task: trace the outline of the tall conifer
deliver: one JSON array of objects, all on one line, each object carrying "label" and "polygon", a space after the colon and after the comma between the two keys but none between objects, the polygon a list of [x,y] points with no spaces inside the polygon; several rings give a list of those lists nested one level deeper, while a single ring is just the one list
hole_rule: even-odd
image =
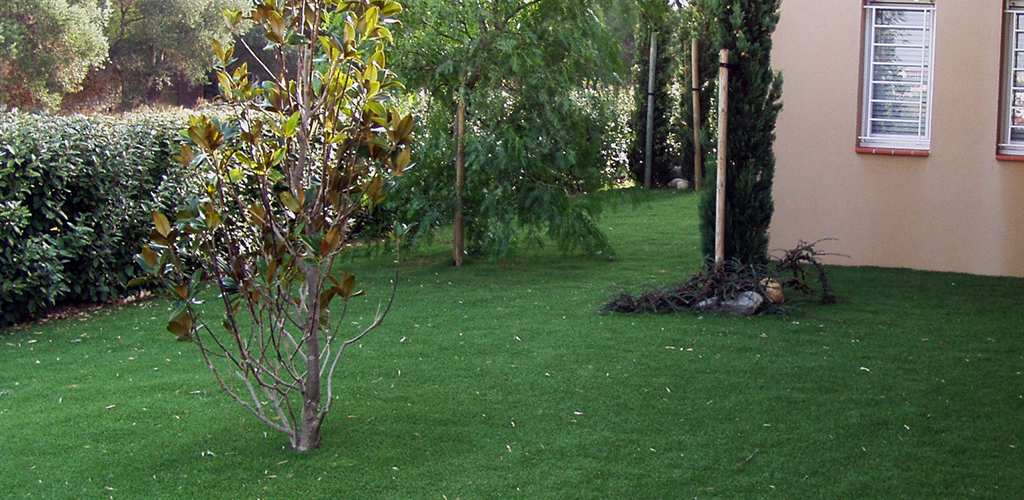
[{"label": "tall conifer", "polygon": [[[774,208],[771,191],[774,176],[775,158],[772,148],[777,118],[781,108],[782,74],[771,69],[770,59],[772,46],[771,37],[779,20],[778,11],[780,0],[711,0],[706,4],[717,27],[716,41],[719,48],[730,49],[730,63],[727,173],[725,258],[735,258],[745,263],[755,264],[767,261],[769,237],[768,230]],[[702,250],[705,256],[713,256],[715,239],[716,151],[710,149],[706,163],[708,171],[707,189],[702,191],[700,203]],[[717,136],[717,129],[711,135]]]},{"label": "tall conifer", "polygon": [[634,69],[634,112],[631,125],[635,135],[628,153],[630,171],[638,185],[644,182],[649,79],[651,33],[657,33],[657,55],[655,61],[655,79],[652,166],[652,187],[663,186],[673,179],[671,171],[680,161],[678,153],[673,146],[675,104],[671,88],[677,72],[677,37],[673,35],[679,22],[679,15],[663,0],[647,0],[640,2],[639,17],[636,33],[636,65]]}]

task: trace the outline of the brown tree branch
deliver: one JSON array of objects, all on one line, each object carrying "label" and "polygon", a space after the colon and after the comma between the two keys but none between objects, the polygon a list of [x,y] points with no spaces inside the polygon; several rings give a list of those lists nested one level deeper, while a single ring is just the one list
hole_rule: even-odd
[{"label": "brown tree branch", "polygon": [[505,28],[512,19],[528,8],[539,3],[545,0],[530,0],[520,5],[508,14],[507,14],[503,20],[500,24],[495,26],[496,31],[501,31],[505,29]]}]

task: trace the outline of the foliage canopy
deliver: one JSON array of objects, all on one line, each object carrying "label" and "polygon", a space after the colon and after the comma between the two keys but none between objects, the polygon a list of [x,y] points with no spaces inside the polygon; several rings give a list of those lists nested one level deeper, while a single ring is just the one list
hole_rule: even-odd
[{"label": "foliage canopy", "polygon": [[26,108],[57,109],[63,95],[78,90],[89,70],[99,65],[107,57],[108,43],[103,32],[106,22],[105,12],[99,8],[96,2],[59,0],[26,0],[0,2],[0,103]]},{"label": "foliage canopy", "polygon": [[[398,217],[418,222],[421,234],[450,219],[460,205],[466,216],[467,252],[480,255],[500,256],[510,253],[521,238],[520,227],[530,235],[549,234],[563,249],[593,252],[607,249],[607,242],[594,221],[600,206],[576,194],[597,190],[609,181],[604,171],[604,136],[613,120],[608,89],[620,72],[619,50],[612,32],[603,24],[605,4],[596,0],[488,0],[474,3],[433,0],[411,0],[409,4],[408,36],[398,43],[403,74],[407,75],[415,102],[426,109],[426,130],[421,140],[422,166],[409,177]],[[456,115],[460,100],[465,106],[466,121],[463,147],[466,173],[464,197],[457,197],[454,164],[457,146]]]},{"label": "foliage canopy", "polygon": [[115,118],[96,116],[44,116],[17,111],[0,113],[0,327],[16,323],[55,305],[102,302],[126,293],[125,282],[139,274],[132,261],[138,245],[147,236],[149,213],[174,207],[176,193],[198,187],[191,170],[169,160],[173,148],[178,145],[181,116],[129,114]]},{"label": "foliage canopy", "polygon": [[[779,19],[779,0],[709,0],[703,4],[717,29],[715,36],[718,48],[730,49],[732,68],[729,81],[726,213],[725,222],[725,254],[727,259],[735,259],[748,264],[761,264],[768,260],[768,231],[774,208],[771,192],[774,174],[775,158],[772,148],[777,117],[781,109],[782,74],[771,69],[771,38]],[[701,220],[702,250],[705,255],[714,255],[715,233],[715,189],[703,190],[701,201]],[[708,151],[708,186],[715,185],[715,151]]]},{"label": "foliage canopy", "polygon": [[109,66],[121,82],[121,106],[128,107],[138,104],[154,92],[169,85],[178,78],[183,78],[188,84],[197,84],[204,81],[213,67],[215,59],[209,54],[208,46],[210,38],[216,38],[225,44],[230,34],[221,17],[221,8],[242,9],[251,2],[244,0],[113,0],[110,4],[109,22],[106,33],[110,43]]}]

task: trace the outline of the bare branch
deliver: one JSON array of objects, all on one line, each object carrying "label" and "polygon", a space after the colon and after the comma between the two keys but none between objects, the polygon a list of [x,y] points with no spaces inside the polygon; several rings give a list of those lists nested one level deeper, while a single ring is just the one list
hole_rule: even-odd
[{"label": "bare branch", "polygon": [[400,275],[400,267],[396,262],[396,268],[391,294],[383,314],[380,313],[379,308],[374,320],[365,330],[358,335],[343,342],[335,356],[330,369],[327,375],[326,402],[321,410],[319,417],[321,422],[329,411],[333,402],[333,383],[334,375],[338,362],[346,347],[351,344],[357,342],[372,330],[380,326],[391,308],[397,293],[397,286]]},{"label": "bare branch", "polygon": [[[439,36],[445,39],[447,39],[460,45],[464,44],[465,40],[461,40],[444,32],[438,27],[430,23],[425,19],[420,21],[425,25],[429,27]],[[467,32],[466,34],[469,41],[473,41],[475,39]]]},{"label": "bare branch", "polygon": [[238,39],[251,56],[260,66],[267,74],[270,79],[278,79],[274,74],[259,57],[246,42],[243,37],[239,36]]},{"label": "bare branch", "polygon": [[201,355],[208,368],[214,375],[220,387],[233,399],[248,410],[255,416],[276,431],[289,434],[288,429],[266,418],[258,409],[239,397],[237,393],[226,384],[222,377],[210,358],[206,355],[206,351],[201,349]]}]

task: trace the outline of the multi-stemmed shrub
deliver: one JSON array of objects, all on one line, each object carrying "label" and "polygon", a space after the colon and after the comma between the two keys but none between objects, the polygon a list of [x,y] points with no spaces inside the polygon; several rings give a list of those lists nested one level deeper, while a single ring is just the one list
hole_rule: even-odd
[{"label": "multi-stemmed shrub", "polygon": [[[230,25],[252,22],[261,28],[281,71],[260,82],[256,75],[270,72],[234,62],[235,47],[213,43],[221,94],[237,118],[224,121],[202,115],[191,120],[187,132],[190,143],[182,146],[176,159],[204,172],[205,188],[184,198],[182,208],[170,216],[154,211],[152,241],[137,258],[141,267],[170,292],[176,305],[166,328],[181,340],[192,342],[222,388],[268,427],[287,435],[294,450],[305,451],[319,447],[321,425],[335,402],[332,379],[343,351],[382,323],[395,292],[366,328],[348,333],[345,318],[350,299],[359,295],[354,274],[334,268],[338,258],[348,250],[354,223],[387,196],[390,185],[410,167],[413,117],[398,113],[391,92],[400,86],[385,54],[401,5],[391,0],[263,0],[247,13],[224,11]],[[212,324],[199,308],[202,276],[211,277],[225,310]],[[198,270],[183,264],[182,253],[195,255]]]}]

